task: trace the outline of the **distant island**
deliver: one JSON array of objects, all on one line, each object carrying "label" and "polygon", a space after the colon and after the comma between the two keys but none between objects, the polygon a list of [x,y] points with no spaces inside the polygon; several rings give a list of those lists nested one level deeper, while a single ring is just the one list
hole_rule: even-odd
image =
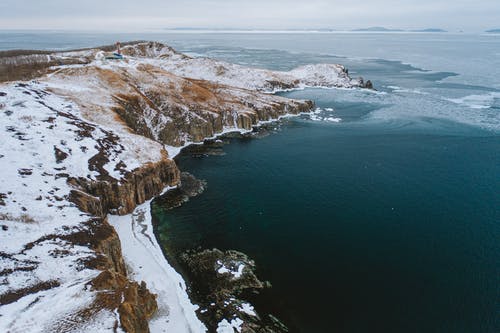
[{"label": "distant island", "polygon": [[488,33],[500,33],[500,29],[492,29],[490,30],[485,31]]},{"label": "distant island", "polygon": [[382,27],[371,27],[367,28],[364,28],[354,29],[350,31],[359,32],[446,32],[448,31],[438,28],[430,28],[413,30],[393,29]]},{"label": "distant island", "polygon": [[364,32],[401,32],[405,30],[397,29],[390,29],[383,27],[371,27],[367,28],[354,29],[351,31]]},{"label": "distant island", "polygon": [[447,32],[446,30],[438,28],[426,28],[428,29],[411,30],[411,32]]}]

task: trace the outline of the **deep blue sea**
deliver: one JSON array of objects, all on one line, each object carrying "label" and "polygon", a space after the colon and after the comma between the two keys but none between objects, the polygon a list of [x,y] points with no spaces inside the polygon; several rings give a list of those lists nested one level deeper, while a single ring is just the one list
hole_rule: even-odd
[{"label": "deep blue sea", "polygon": [[257,308],[270,311],[298,332],[500,332],[500,36],[438,33],[218,34],[143,34],[125,35],[48,33],[25,33],[0,33],[0,49],[19,48],[71,48],[111,43],[116,40],[151,39],[165,42],[190,55],[212,57],[251,66],[285,70],[304,64],[330,62],[347,65],[350,74],[372,80],[377,92],[357,90],[311,89],[282,93],[288,97],[314,100],[319,109],[316,114],[287,119],[272,125],[270,135],[248,139],[230,139],[222,156],[193,157],[186,154],[178,156],[180,169],[207,181],[207,191],[176,209],[168,211],[153,206],[162,240],[175,252],[198,247],[240,250],[256,260],[259,278],[271,281],[273,288],[258,301]]}]

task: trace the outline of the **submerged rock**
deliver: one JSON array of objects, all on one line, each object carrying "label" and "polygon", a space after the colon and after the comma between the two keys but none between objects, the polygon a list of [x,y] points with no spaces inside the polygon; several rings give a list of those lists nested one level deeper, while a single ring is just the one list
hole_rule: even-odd
[{"label": "submerged rock", "polygon": [[223,148],[226,143],[228,143],[218,139],[216,140],[205,140],[203,144],[199,144],[191,145],[183,149],[183,154],[188,154],[194,157],[218,156],[226,155]]},{"label": "submerged rock", "polygon": [[360,88],[371,89],[371,90],[375,90],[371,81],[372,80],[367,80],[366,83],[362,77],[359,77],[358,80],[358,84]]},{"label": "submerged rock", "polygon": [[182,172],[180,176],[180,183],[176,188],[169,191],[162,196],[156,199],[156,203],[164,208],[164,209],[169,210],[180,206],[189,200],[189,198],[194,197],[200,194],[206,189],[207,183],[205,180],[200,180],[196,178],[191,174],[187,172]]},{"label": "submerged rock", "polygon": [[234,320],[241,320],[241,332],[288,332],[287,327],[275,317],[271,315],[260,316],[255,310],[245,299],[245,295],[258,293],[265,288],[271,287],[269,283],[260,281],[255,274],[256,263],[243,253],[233,250],[223,251],[216,249],[198,251],[188,251],[180,255],[179,262],[183,270],[188,277],[191,284],[191,296],[196,303],[200,305],[198,315],[211,331],[215,331],[219,323],[224,320],[230,322]]}]

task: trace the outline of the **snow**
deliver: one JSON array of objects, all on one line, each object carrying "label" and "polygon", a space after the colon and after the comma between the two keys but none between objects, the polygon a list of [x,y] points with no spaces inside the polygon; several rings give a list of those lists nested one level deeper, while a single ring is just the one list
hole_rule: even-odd
[{"label": "snow", "polygon": [[234,333],[236,329],[237,332],[241,332],[241,326],[243,323],[242,319],[236,318],[231,320],[231,322],[227,321],[229,320],[224,319],[220,322],[219,322],[216,333]]},{"label": "snow", "polygon": [[217,264],[221,265],[219,269],[216,271],[220,274],[224,274],[232,272],[231,271],[230,269],[226,268],[222,262],[221,261],[217,261]]},{"label": "snow", "polygon": [[[168,59],[157,60],[155,64],[166,70],[179,76],[195,79],[199,79],[211,81],[235,87],[246,89],[270,92],[274,92],[294,88],[300,89],[306,87],[333,87],[350,88],[359,86],[358,81],[350,79],[345,72],[343,66],[334,64],[319,64],[302,66],[287,72],[251,68],[222,61],[205,58]],[[283,83],[283,86],[273,86],[270,82],[278,82]]]},{"label": "snow", "polygon": [[236,279],[241,277],[243,272],[243,270],[245,266],[246,265],[240,264],[238,267],[237,271],[233,272],[233,275]]},{"label": "snow", "polygon": [[150,201],[137,207],[132,214],[124,216],[109,215],[108,219],[111,225],[116,229],[122,244],[122,252],[129,270],[129,276],[137,281],[145,281],[149,290],[158,295],[157,301],[159,309],[158,313],[150,322],[150,332],[205,332],[206,328],[196,316],[195,311],[199,308],[190,302],[186,290],[186,285],[182,278],[166,260],[154,234],[151,220]]},{"label": "snow", "polygon": [[[71,225],[75,226],[89,219],[71,203],[67,199],[70,189],[64,176],[59,177],[58,173],[66,173],[79,177],[95,177],[95,173],[90,171],[82,161],[86,161],[97,152],[94,139],[77,136],[78,128],[72,120],[58,114],[49,108],[68,110],[74,105],[52,95],[48,95],[39,100],[32,95],[28,95],[23,92],[43,91],[40,85],[33,84],[27,88],[11,86],[0,86],[0,91],[5,92],[6,96],[0,97],[0,102],[4,106],[0,113],[0,150],[1,154],[0,163],[2,174],[0,181],[0,191],[6,195],[4,207],[0,206],[3,216],[0,221],[8,226],[8,230],[1,233],[0,252],[13,253],[21,251],[26,243],[37,240],[44,235],[56,232],[63,226]],[[55,147],[69,154],[64,161],[58,162],[55,158]],[[95,137],[100,138],[102,133],[96,130]]]},{"label": "snow", "polygon": [[[21,85],[11,84],[0,84],[0,166],[2,173],[0,180],[0,193],[4,205],[0,205],[0,224],[3,228],[0,232],[0,266],[3,273],[0,282],[0,294],[20,293],[22,298],[0,307],[0,332],[25,332],[58,331],[70,326],[72,331],[93,332],[111,331],[117,319],[116,313],[102,309],[90,318],[83,320],[77,313],[91,306],[96,294],[88,288],[88,283],[98,275],[101,271],[86,268],[81,262],[95,257],[95,252],[85,246],[79,246],[64,240],[64,236],[86,229],[83,223],[92,218],[69,201],[69,195],[72,188],[67,182],[67,176],[96,179],[98,172],[89,170],[89,159],[98,152],[99,142],[110,135],[109,131],[84,119],[78,105],[62,97],[49,93],[47,84],[32,82]],[[129,169],[161,157],[161,153],[149,151],[145,153],[130,152],[126,137],[122,137],[116,146],[109,146],[110,160],[105,166],[118,180],[123,176],[115,170],[120,162],[125,162]],[[58,160],[56,156],[56,149],[67,156]],[[32,292],[22,293],[23,288],[32,288]],[[163,147],[159,144],[154,143],[158,152]],[[82,128],[86,128],[89,132],[83,133]],[[143,137],[139,142],[147,140]]]},{"label": "snow", "polygon": [[240,311],[241,311],[251,316],[256,316],[256,311],[255,313],[254,308],[251,304],[247,303],[242,303],[240,307]]},{"label": "snow", "polygon": [[238,264],[237,268],[235,269],[233,269],[226,267],[222,261],[218,260],[217,263],[217,264],[221,266],[217,269],[217,273],[222,274],[229,274],[233,275],[233,279],[237,279],[241,277],[243,273],[245,266],[244,264]]},{"label": "snow", "polygon": [[[151,139],[133,133],[128,126],[117,118],[113,110],[118,94],[135,94],[159,85],[181,90],[186,80],[178,76],[220,83],[217,94],[229,97],[234,116],[256,112],[242,102],[250,101],[258,108],[266,108],[286,99],[256,92],[303,88],[309,86],[352,88],[357,83],[346,76],[342,66],[325,64],[304,66],[288,72],[255,69],[204,58],[189,58],[161,44],[141,44],[122,48],[127,57],[122,61],[106,61],[96,49],[34,56],[45,61],[67,58],[79,58],[83,64],[55,66],[52,73],[32,82],[0,84],[0,187],[0,265],[1,269],[0,294],[15,293],[27,288],[35,289],[11,303],[0,306],[0,332],[35,332],[50,331],[111,332],[119,319],[117,312],[101,309],[88,318],[82,318],[80,313],[92,306],[96,294],[87,286],[101,271],[86,268],[81,262],[97,255],[89,247],[72,244],[63,237],[87,229],[85,223],[92,217],[78,209],[69,199],[70,191],[75,190],[67,181],[68,177],[96,180],[102,171],[120,182],[124,174],[144,165],[164,158],[166,150],[171,159],[193,141],[186,133],[178,133],[185,143],[180,147],[165,146]],[[181,276],[167,263],[153,233],[150,212],[150,202],[146,202],[127,216],[108,216],[119,236],[131,279],[146,282],[149,289],[158,296],[159,311],[150,322],[150,332],[205,332],[206,328],[195,315],[197,307],[190,302]],[[158,117],[151,106],[144,105],[144,121],[156,140],[161,125],[174,121],[165,115]],[[245,264],[235,262],[229,268],[220,261],[219,274],[231,274],[235,280],[244,274]],[[183,112],[186,122],[202,118],[174,97],[166,101]],[[241,332],[242,319],[220,321],[217,332]],[[89,167],[89,160],[103,150],[108,160],[99,171]],[[238,128],[236,123],[212,137],[235,131],[242,133],[252,131]],[[249,315],[256,315],[251,304],[243,303],[240,310]],[[115,80],[115,75],[122,75],[135,81]],[[205,112],[216,118],[220,115],[207,107]],[[341,119],[329,116],[324,120],[336,122]],[[256,126],[277,120],[260,121]],[[156,66],[150,71],[144,70],[145,66]],[[11,61],[24,61],[22,57]],[[286,114],[278,118],[293,116]]]}]

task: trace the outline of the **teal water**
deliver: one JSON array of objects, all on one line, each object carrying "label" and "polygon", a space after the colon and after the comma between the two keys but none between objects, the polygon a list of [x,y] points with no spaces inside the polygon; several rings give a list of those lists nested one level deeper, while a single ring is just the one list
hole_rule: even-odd
[{"label": "teal water", "polygon": [[[373,80],[380,92],[310,89],[282,94],[289,97],[312,99],[320,109],[318,115],[295,118],[276,124],[272,135],[258,139],[232,139],[224,149],[226,155],[205,157],[182,155],[176,160],[181,168],[208,182],[208,190],[176,210],[166,212],[157,206],[154,213],[159,222],[160,239],[176,251],[200,247],[241,250],[257,261],[259,277],[272,282],[273,288],[262,297],[252,300],[259,310],[273,313],[298,332],[495,332],[499,330],[500,234],[500,155],[498,78],[490,71],[481,72],[483,64],[462,71],[457,64],[443,66],[443,71],[422,69],[393,59],[393,54],[386,54],[390,60],[341,57],[308,50],[294,50],[288,41],[277,41],[272,49],[235,46],[220,46],[223,42],[211,40],[201,47],[185,46],[185,51],[255,66],[284,69],[311,62],[339,62],[347,64],[351,72]],[[477,48],[486,47],[499,52],[500,46],[470,42]],[[426,41],[406,41],[410,52]],[[312,42],[300,36],[295,43],[299,47]],[[440,53],[429,44],[423,52]],[[339,123],[327,120],[340,117]],[[287,48],[275,49],[285,43]]]},{"label": "teal water", "polygon": [[70,48],[109,43],[117,39],[152,39],[164,41],[184,52],[194,55],[204,55],[252,66],[286,70],[305,63],[338,62],[346,64],[352,76],[361,75],[373,81],[378,92],[314,89],[290,92],[282,95],[314,100],[319,108],[317,114],[284,120],[271,126],[271,135],[262,138],[233,139],[224,148],[225,156],[196,157],[181,155],[177,160],[180,168],[208,181],[207,191],[171,212],[153,205],[161,241],[175,254],[193,247],[235,249],[246,253],[257,262],[259,278],[272,282],[273,288],[253,301],[259,310],[275,314],[297,332],[499,332],[500,325],[500,37],[483,35],[426,34],[217,34],[97,35],[37,34],[18,35],[0,33],[0,48]]},{"label": "teal water", "polygon": [[156,211],[162,222],[159,229],[177,250],[193,247],[235,249],[245,252],[257,261],[261,277],[273,282],[273,291],[265,301],[269,309],[305,332],[493,332],[498,324],[498,204],[498,145],[498,138],[484,136],[437,135],[412,131],[387,133],[383,128],[363,129],[355,126],[332,130],[332,126],[311,124],[306,121],[293,121],[281,126],[279,132],[260,140],[234,140],[225,149],[227,156],[198,159],[184,156],[179,159],[179,166],[208,181],[208,188],[202,196],[167,214]]}]

